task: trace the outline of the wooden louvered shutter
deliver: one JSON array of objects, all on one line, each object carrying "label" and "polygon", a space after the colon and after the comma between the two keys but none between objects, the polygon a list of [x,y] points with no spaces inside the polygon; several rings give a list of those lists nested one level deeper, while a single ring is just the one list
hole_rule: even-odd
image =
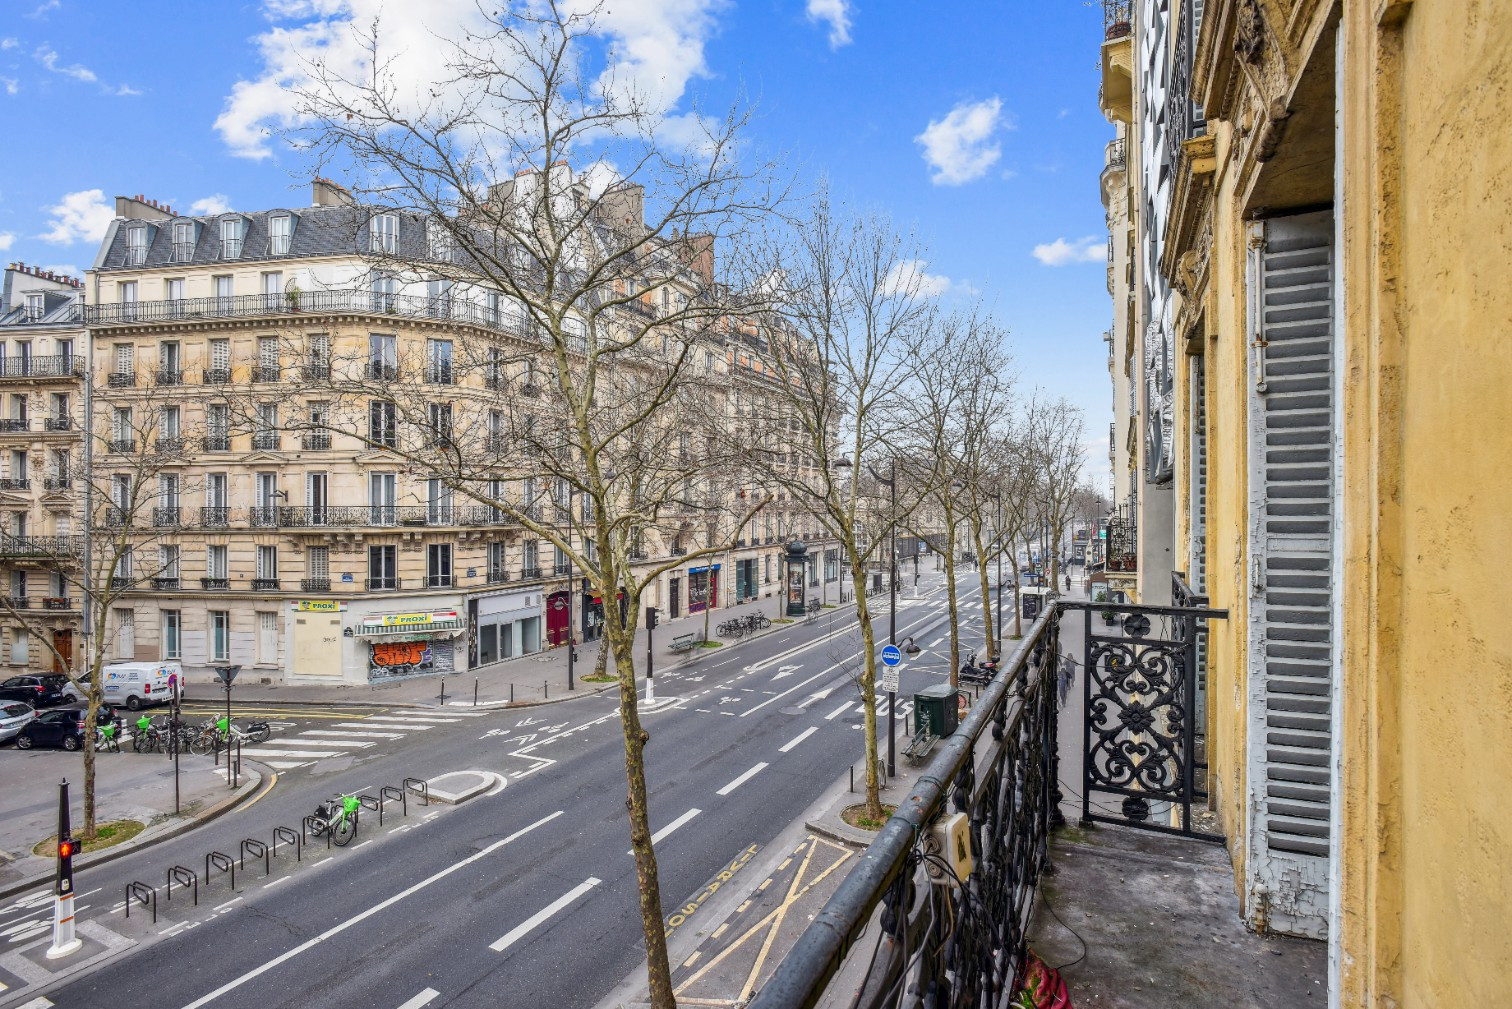
[{"label": "wooden louvered shutter", "polygon": [[1330,716],[1333,669],[1333,569],[1335,439],[1333,376],[1333,238],[1331,213],[1323,212],[1266,221],[1254,273],[1252,375],[1250,472],[1252,483],[1250,650],[1251,699],[1250,742],[1254,820],[1251,839],[1258,875],[1268,883],[1271,927],[1298,934],[1326,936],[1331,770],[1334,763]]}]

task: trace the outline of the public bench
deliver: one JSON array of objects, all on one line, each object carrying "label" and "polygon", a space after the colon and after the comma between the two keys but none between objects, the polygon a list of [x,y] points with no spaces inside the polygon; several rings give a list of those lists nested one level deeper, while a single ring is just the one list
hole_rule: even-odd
[{"label": "public bench", "polygon": [[932,750],[938,738],[925,727],[918,731],[903,752],[904,757],[910,764],[917,765],[923,761]]},{"label": "public bench", "polygon": [[698,634],[690,632],[685,634],[678,635],[673,638],[669,646],[670,650],[678,653],[690,651],[699,645]]}]

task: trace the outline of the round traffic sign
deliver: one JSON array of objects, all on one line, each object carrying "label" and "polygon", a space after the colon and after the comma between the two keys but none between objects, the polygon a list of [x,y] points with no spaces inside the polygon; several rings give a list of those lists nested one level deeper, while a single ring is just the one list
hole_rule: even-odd
[{"label": "round traffic sign", "polygon": [[882,662],[888,666],[896,666],[900,664],[902,660],[902,652],[897,646],[889,644],[882,649],[881,656]]}]

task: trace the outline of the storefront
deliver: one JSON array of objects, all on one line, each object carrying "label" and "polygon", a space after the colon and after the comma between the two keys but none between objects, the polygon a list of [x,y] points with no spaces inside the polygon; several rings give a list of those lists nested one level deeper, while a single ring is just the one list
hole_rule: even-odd
[{"label": "storefront", "polygon": [[464,629],[462,614],[455,609],[368,615],[351,628],[353,638],[358,642],[366,662],[369,682],[412,677],[450,674],[457,670],[456,644]]},{"label": "storefront", "polygon": [[542,594],[538,591],[528,592],[497,592],[468,599],[468,659],[470,667],[476,667],[540,651],[542,647]]},{"label": "storefront", "polygon": [[709,567],[688,568],[688,614],[697,613],[719,606],[718,593],[721,566],[717,564]]},{"label": "storefront", "polygon": [[758,567],[756,558],[737,560],[735,564],[735,602],[738,604],[747,600],[756,598],[759,594]]},{"label": "storefront", "polygon": [[[596,641],[602,636],[605,619],[602,596],[585,588],[583,592],[583,610],[582,641]],[[620,609],[620,618],[623,624],[628,614],[623,589],[617,593]]]},{"label": "storefront", "polygon": [[546,598],[546,622],[548,647],[557,647],[567,643],[570,612],[570,593],[565,590],[550,593]]}]

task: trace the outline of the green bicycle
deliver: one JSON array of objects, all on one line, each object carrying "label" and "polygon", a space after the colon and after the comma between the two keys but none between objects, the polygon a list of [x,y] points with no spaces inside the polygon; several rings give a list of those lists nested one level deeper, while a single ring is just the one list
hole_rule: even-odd
[{"label": "green bicycle", "polygon": [[355,795],[339,795],[321,803],[309,821],[310,831],[313,837],[328,833],[335,846],[345,846],[357,835],[360,802]]}]

